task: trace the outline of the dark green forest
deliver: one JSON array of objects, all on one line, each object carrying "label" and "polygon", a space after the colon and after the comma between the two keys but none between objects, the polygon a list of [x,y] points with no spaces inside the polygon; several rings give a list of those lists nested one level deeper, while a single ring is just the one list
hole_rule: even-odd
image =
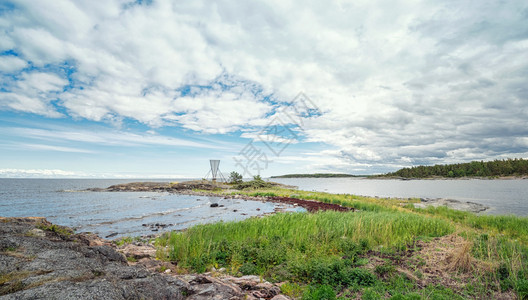
[{"label": "dark green forest", "polygon": [[528,160],[520,158],[518,159],[514,159],[496,160],[487,162],[481,161],[474,161],[467,163],[452,164],[446,165],[423,166],[419,166],[401,169],[395,172],[389,173],[381,176],[391,177],[394,176],[408,178],[424,178],[437,176],[454,178],[465,177],[491,177],[514,176],[519,176],[528,175]]},{"label": "dark green forest", "polygon": [[360,177],[360,176],[348,174],[330,173],[316,173],[314,174],[289,174],[277,176],[271,176],[271,178],[323,178],[342,177]]}]

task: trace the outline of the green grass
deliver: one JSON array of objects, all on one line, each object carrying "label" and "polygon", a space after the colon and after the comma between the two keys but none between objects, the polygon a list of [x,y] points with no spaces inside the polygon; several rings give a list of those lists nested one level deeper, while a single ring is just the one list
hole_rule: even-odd
[{"label": "green grass", "polygon": [[69,228],[61,226],[54,224],[49,225],[45,224],[39,224],[41,225],[37,225],[37,228],[41,229],[41,230],[53,232],[61,236],[67,237],[73,234],[73,230],[72,230]]},{"label": "green grass", "polygon": [[115,245],[120,246],[122,246],[126,244],[131,244],[135,242],[138,242],[147,243],[151,241],[151,239],[146,239],[142,237],[136,237],[126,236],[113,241],[112,241]]},{"label": "green grass", "polygon": [[[457,211],[443,207],[422,209],[413,206],[419,199],[387,199],[276,188],[263,188],[255,190],[229,191],[215,191],[219,194],[241,194],[251,196],[279,196],[313,200],[356,208],[357,212],[282,213],[260,218],[252,218],[239,222],[224,222],[195,226],[185,231],[166,234],[156,240],[160,258],[176,262],[180,269],[195,272],[203,272],[209,269],[224,267],[233,275],[255,274],[272,281],[288,281],[283,292],[305,299],[315,299],[321,295],[330,299],[352,297],[367,299],[445,299],[488,298],[495,293],[511,291],[521,299],[528,296],[528,218],[512,216],[489,216]],[[481,267],[471,269],[472,279],[455,290],[436,284],[419,285],[415,280],[398,271],[396,267],[407,253],[415,252],[418,241],[425,243],[432,242],[434,237],[444,236],[456,232],[471,243],[471,256]],[[377,255],[384,258],[385,263],[368,268],[370,255]],[[419,270],[426,263],[419,257],[424,263],[410,267],[416,279],[423,275]]]},{"label": "green grass", "polygon": [[[225,222],[195,226],[184,232],[174,232],[157,240],[158,245],[169,245],[168,258],[183,267],[200,273],[213,266],[229,268],[233,273],[255,273],[272,278],[290,279],[296,276],[306,278],[309,270],[300,270],[296,263],[303,265],[310,259],[315,265],[324,258],[337,259],[347,255],[352,260],[362,251],[373,248],[389,253],[407,249],[414,241],[417,236],[440,236],[453,232],[455,228],[446,221],[398,212],[380,212],[344,213],[329,211],[312,214],[304,213],[282,213],[263,218],[254,218],[239,222]],[[285,275],[274,267],[281,265],[292,274]]]},{"label": "green grass", "polygon": [[465,225],[475,229],[480,229],[488,233],[504,235],[525,245],[528,245],[528,218],[524,217],[512,216],[475,215],[475,214],[468,212],[458,211],[444,207],[431,207],[424,209],[410,209],[421,214],[442,217],[448,219],[462,225]]}]

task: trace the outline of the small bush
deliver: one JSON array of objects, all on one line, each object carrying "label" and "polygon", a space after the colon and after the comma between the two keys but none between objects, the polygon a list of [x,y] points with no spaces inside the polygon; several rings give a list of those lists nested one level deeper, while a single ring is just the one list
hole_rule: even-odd
[{"label": "small bush", "polygon": [[361,286],[373,286],[376,281],[376,276],[371,273],[367,270],[359,268],[351,268],[347,274],[347,275],[349,279],[349,284],[356,283]]},{"label": "small bush", "polygon": [[395,271],[395,266],[389,263],[384,263],[384,264],[376,266],[375,270],[373,271],[381,277],[389,276],[392,275]]},{"label": "small bush", "polygon": [[334,300],[336,299],[336,295],[334,291],[331,286],[327,285],[322,285],[318,286],[309,286],[308,288],[303,295],[302,299],[305,300]]},{"label": "small bush", "polygon": [[376,277],[367,270],[359,268],[352,268],[344,263],[346,261],[337,259],[329,262],[322,260],[314,262],[311,272],[309,272],[311,279],[316,283],[324,285],[328,284],[334,286],[342,285],[347,286],[355,284],[362,286],[372,286],[376,281]]},{"label": "small bush", "polygon": [[73,231],[69,228],[53,224],[49,225],[40,224],[40,225],[35,226],[41,230],[53,232],[60,236],[63,236],[67,237],[73,234]]},{"label": "small bush", "polygon": [[507,264],[503,264],[505,263],[501,264],[497,270],[497,275],[498,279],[502,281],[503,280],[507,279],[509,276],[509,271],[506,265]]},{"label": "small bush", "polygon": [[265,273],[265,277],[269,279],[269,281],[274,282],[283,282],[292,279],[294,276],[290,271],[287,264],[283,264],[275,266],[274,267],[270,269]]},{"label": "small bush", "polygon": [[291,283],[287,282],[287,283],[282,284],[280,288],[281,289],[281,293],[292,298],[300,298],[303,294],[303,290],[301,286],[295,283]]},{"label": "small bush", "polygon": [[398,294],[397,294],[391,297],[390,300],[421,300],[422,298],[419,294],[415,293],[410,293],[406,295]]},{"label": "small bush", "polygon": [[253,180],[245,182],[241,182],[235,185],[234,187],[239,190],[250,189],[269,188],[270,188],[274,185],[261,179],[260,176],[255,176]]},{"label": "small bush", "polygon": [[382,297],[376,292],[371,289],[366,289],[363,294],[361,299],[366,300],[375,300],[382,299]]},{"label": "small bush", "polygon": [[194,270],[199,273],[202,273],[206,271],[207,265],[207,260],[205,256],[198,256],[190,259],[190,267]]},{"label": "small bush", "polygon": [[526,279],[520,279],[516,281],[515,289],[519,298],[520,299],[525,300],[523,299],[528,299],[528,280]]},{"label": "small bush", "polygon": [[245,262],[239,269],[239,271],[244,275],[252,275],[257,274],[257,269],[256,265],[250,262]]}]

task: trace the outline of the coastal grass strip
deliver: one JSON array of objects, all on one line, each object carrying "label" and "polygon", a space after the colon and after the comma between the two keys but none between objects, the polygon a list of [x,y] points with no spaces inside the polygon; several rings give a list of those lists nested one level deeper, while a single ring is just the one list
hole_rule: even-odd
[{"label": "coastal grass strip", "polygon": [[393,252],[408,249],[418,237],[437,237],[452,233],[455,227],[447,221],[401,212],[376,212],[344,213],[327,211],[312,214],[304,213],[282,213],[262,218],[253,218],[238,222],[223,222],[194,226],[183,232],[173,232],[158,239],[158,245],[169,247],[168,257],[182,266],[199,272],[210,266],[228,267],[234,270],[247,263],[254,264],[261,275],[274,266],[287,261],[304,261],[308,259],[318,259],[331,256],[341,257],[352,249],[368,249],[375,248],[381,251]]},{"label": "coastal grass strip", "polygon": [[[379,288],[378,295],[400,293],[428,298],[438,293],[449,298],[488,298],[495,293],[512,291],[521,299],[528,296],[528,217],[479,215],[443,207],[414,208],[419,199],[391,199],[295,190],[280,188],[263,189],[236,191],[217,191],[218,194],[270,197],[274,196],[313,200],[356,208],[361,211],[344,213],[334,212],[279,214],[261,218],[254,218],[239,222],[220,223],[195,226],[184,232],[168,234],[158,239],[157,244],[169,250],[162,253],[182,267],[201,273],[212,266],[225,267],[233,274],[256,274],[277,280],[319,285],[331,284],[337,292],[344,286],[352,286],[364,295]],[[361,268],[361,262],[368,253],[383,253],[396,258],[406,249],[413,249],[417,240],[431,241],[431,237],[443,236],[455,232],[467,241],[468,261],[478,261],[479,268],[469,268],[474,280],[467,282],[458,289],[439,289],[437,285],[419,286],[410,284],[404,275],[393,276],[387,280],[377,281]]]},{"label": "coastal grass strip", "polygon": [[528,217],[522,217],[511,215],[507,216],[477,215],[473,213],[456,210],[441,206],[440,207],[416,208],[411,204],[420,202],[419,198],[401,199],[381,198],[362,196],[347,194],[334,194],[322,192],[317,192],[280,188],[270,188],[268,189],[247,190],[239,191],[220,191],[216,193],[222,194],[272,197],[277,196],[319,201],[326,203],[338,204],[343,206],[350,207],[363,211],[380,212],[392,212],[396,211],[405,212],[411,212],[432,217],[436,217],[446,219],[456,223],[456,224],[479,230],[480,229],[488,231],[492,234],[499,234],[504,235],[528,247]]}]

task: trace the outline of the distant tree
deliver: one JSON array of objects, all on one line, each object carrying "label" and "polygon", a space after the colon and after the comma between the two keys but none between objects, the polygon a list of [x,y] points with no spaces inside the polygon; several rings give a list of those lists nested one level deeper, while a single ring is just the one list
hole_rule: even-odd
[{"label": "distant tree", "polygon": [[263,180],[260,175],[255,175],[254,177],[253,175],[253,180],[256,181],[263,181]]},{"label": "distant tree", "polygon": [[233,184],[238,184],[242,182],[243,181],[242,178],[243,178],[242,175],[235,171],[234,171],[230,173],[229,178],[229,182]]}]

